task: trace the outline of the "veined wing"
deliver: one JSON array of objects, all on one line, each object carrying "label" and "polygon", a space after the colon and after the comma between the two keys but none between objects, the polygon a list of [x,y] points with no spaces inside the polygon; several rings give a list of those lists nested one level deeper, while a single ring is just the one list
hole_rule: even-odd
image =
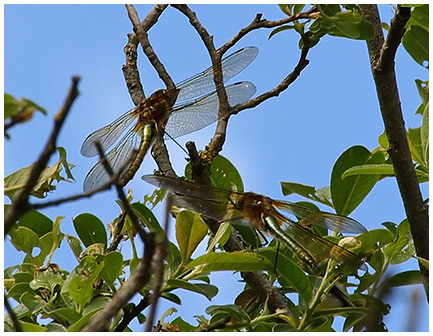
[{"label": "veined wing", "polygon": [[[175,106],[169,119],[166,125],[166,132],[173,138],[188,134],[210,125],[218,119],[219,103],[218,97],[216,91],[215,91],[193,101],[188,102]],[[229,104],[232,106],[246,101],[252,97],[256,91],[256,88],[253,83],[244,81],[229,85],[225,88],[227,93]]]},{"label": "veined wing", "polygon": [[278,220],[284,232],[312,255],[318,264],[325,260],[330,258],[351,268],[356,269],[360,268],[363,270],[367,270],[367,269],[363,261],[353,253],[313,233],[282,215],[283,214],[278,214]]},{"label": "veined wing", "polygon": [[[140,143],[141,139],[140,135],[130,129],[119,142],[106,156],[106,158],[111,167],[114,172],[118,172],[122,166],[130,157],[133,151],[139,148]],[[83,188],[85,192],[89,191],[105,183],[109,180],[109,176],[106,171],[103,165],[98,161],[92,168],[87,175],[84,182]]]},{"label": "veined wing", "polygon": [[199,200],[202,199],[210,201],[221,202],[225,202],[233,199],[232,197],[235,193],[228,190],[221,189],[208,186],[201,185],[188,181],[181,179],[172,178],[163,176],[149,175],[145,175],[141,178],[148,183],[152,184],[157,187],[169,190],[178,195],[191,197],[195,198]]},{"label": "veined wing", "polygon": [[280,201],[273,201],[274,205],[280,209],[288,212],[300,218],[308,223],[315,224],[328,228],[330,230],[342,233],[353,233],[353,234],[366,232],[367,231],[365,227],[357,221],[348,217],[330,213],[318,211],[301,205],[288,202]]},{"label": "veined wing", "polygon": [[98,152],[94,144],[95,141],[99,141],[101,145],[103,150],[106,151],[117,139],[122,133],[131,123],[135,118],[131,112],[131,110],[122,115],[118,118],[108,125],[97,130],[91,133],[85,140],[82,145],[81,150],[81,155],[88,157],[92,157],[98,155]]},{"label": "veined wing", "polygon": [[[177,84],[176,88],[180,89],[177,100],[179,102],[200,96],[215,89],[212,66],[202,72]],[[254,60],[258,53],[258,48],[254,47],[246,47],[237,51],[222,59],[221,63],[223,75],[223,81],[226,82],[240,72]]]}]

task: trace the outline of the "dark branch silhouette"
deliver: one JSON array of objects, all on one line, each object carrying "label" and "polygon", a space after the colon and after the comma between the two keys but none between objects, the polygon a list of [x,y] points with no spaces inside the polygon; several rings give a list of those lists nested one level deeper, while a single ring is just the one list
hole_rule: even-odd
[{"label": "dark branch silhouette", "polygon": [[[381,111],[389,144],[388,152],[393,164],[395,174],[413,237],[417,255],[428,260],[429,256],[429,236],[428,209],[422,198],[409,147],[398,90],[394,65],[396,52],[405,31],[405,26],[411,15],[411,9],[406,7],[398,7],[392,20],[386,40],[383,35],[378,9],[376,5],[360,5],[363,17],[375,26],[375,38],[367,42],[372,72],[375,83]],[[429,277],[427,269],[419,262],[424,279],[424,284],[427,294]]]}]

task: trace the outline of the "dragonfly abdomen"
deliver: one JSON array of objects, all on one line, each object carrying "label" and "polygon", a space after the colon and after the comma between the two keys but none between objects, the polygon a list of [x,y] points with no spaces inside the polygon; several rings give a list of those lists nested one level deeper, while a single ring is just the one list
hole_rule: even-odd
[{"label": "dragonfly abdomen", "polygon": [[134,176],[141,164],[146,154],[153,142],[155,138],[155,123],[149,123],[142,126],[141,131],[141,141],[136,155],[128,169],[122,176],[119,183],[123,186],[127,184],[132,177]]},{"label": "dragonfly abdomen", "polygon": [[315,260],[310,253],[294,240],[290,237],[281,229],[279,224],[276,218],[272,216],[266,215],[268,216],[262,216],[263,228],[273,235],[277,239],[279,240],[293,251],[298,258],[309,266],[313,269],[316,269],[318,266]]}]

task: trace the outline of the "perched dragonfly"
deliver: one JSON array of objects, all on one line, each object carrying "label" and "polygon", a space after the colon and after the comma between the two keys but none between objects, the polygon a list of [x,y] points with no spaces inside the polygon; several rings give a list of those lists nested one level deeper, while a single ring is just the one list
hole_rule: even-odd
[{"label": "perched dragonfly", "polygon": [[[149,98],[144,100],[136,107],[128,111],[108,125],[93,132],[84,141],[81,148],[81,155],[88,157],[97,156],[98,152],[95,145],[95,140],[100,143],[104,151],[110,148],[121,135],[125,133],[119,142],[108,153],[106,157],[114,172],[118,172],[130,157],[134,150],[138,150],[138,154],[125,173],[122,178],[124,179],[134,174],[157,135],[162,135],[164,132],[173,138],[188,134],[209,125],[217,120],[218,116],[219,104],[213,77],[213,69],[210,67],[204,71],[177,84],[175,90],[157,90]],[[259,52],[257,47],[245,47],[222,59],[223,82],[227,81],[239,73],[253,61]],[[226,86],[228,101],[231,106],[248,101],[256,91],[254,83],[243,81]],[[92,168],[86,176],[83,187],[85,192],[94,189],[108,181],[109,177],[102,164],[98,162]]]},{"label": "perched dragonfly", "polygon": [[142,180],[161,188],[171,190],[175,195],[175,204],[180,207],[186,208],[219,221],[236,220],[240,219],[250,224],[253,228],[267,232],[291,249],[300,260],[314,270],[324,261],[330,258],[352,270],[360,269],[367,270],[364,262],[353,253],[321,237],[280,213],[278,209],[285,211],[300,218],[305,218],[311,223],[320,225],[337,232],[361,233],[366,231],[365,227],[354,219],[330,213],[323,212],[289,202],[273,200],[268,197],[249,192],[245,193],[199,185],[185,180],[153,175],[143,175]]}]

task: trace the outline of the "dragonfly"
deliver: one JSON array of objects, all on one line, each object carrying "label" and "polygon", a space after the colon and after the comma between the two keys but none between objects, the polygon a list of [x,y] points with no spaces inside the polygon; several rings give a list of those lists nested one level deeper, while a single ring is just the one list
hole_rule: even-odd
[{"label": "dragonfly", "polygon": [[[99,142],[104,152],[108,149],[124,134],[114,147],[106,155],[106,159],[114,172],[118,172],[130,158],[134,151],[138,151],[137,155],[121,178],[128,181],[135,173],[148,150],[157,136],[165,134],[172,138],[179,137],[201,129],[215,122],[218,118],[219,103],[213,76],[213,69],[210,67],[205,70],[177,84],[175,89],[158,90],[134,108],[126,112],[109,124],[91,133],[84,141],[81,148],[81,154],[86,157],[98,156],[98,151],[95,142]],[[256,57],[258,53],[258,47],[250,46],[239,50],[222,59],[221,63],[224,83],[246,68]],[[242,81],[225,86],[230,106],[246,102],[256,93],[256,87],[252,82]],[[108,182],[110,177],[101,162],[97,162],[89,171],[84,181],[83,188],[85,192],[92,190]]]},{"label": "dragonfly", "polygon": [[175,205],[185,208],[221,222],[234,219],[247,223],[257,230],[266,232],[291,249],[298,258],[312,270],[317,269],[321,263],[331,258],[344,268],[352,270],[362,269],[367,270],[363,260],[350,251],[326,239],[315,234],[310,230],[284,215],[281,211],[289,213],[310,223],[319,225],[336,232],[357,233],[366,232],[366,228],[357,221],[351,218],[335,214],[324,212],[298,204],[284,201],[274,200],[268,197],[250,192],[240,192],[196,184],[186,180],[154,175],[143,175],[143,180],[160,188],[172,191],[175,196]]}]

